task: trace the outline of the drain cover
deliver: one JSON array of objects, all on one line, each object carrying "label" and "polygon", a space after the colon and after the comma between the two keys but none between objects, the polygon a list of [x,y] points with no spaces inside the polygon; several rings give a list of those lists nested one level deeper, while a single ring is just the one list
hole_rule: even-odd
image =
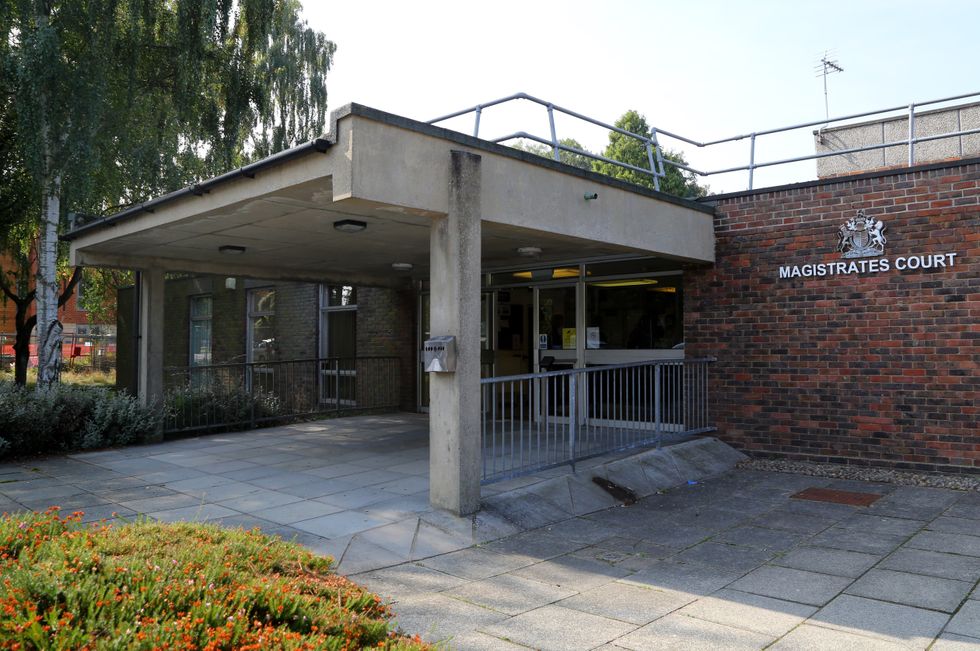
[{"label": "drain cover", "polygon": [[868,493],[811,487],[806,489],[791,496],[793,498],[813,501],[824,502],[855,506],[869,506],[883,496],[880,494]]}]

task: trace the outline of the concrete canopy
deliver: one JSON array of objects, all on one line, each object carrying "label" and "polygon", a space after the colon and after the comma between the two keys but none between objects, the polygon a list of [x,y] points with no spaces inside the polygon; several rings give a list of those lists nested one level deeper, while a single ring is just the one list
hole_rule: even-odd
[{"label": "concrete canopy", "polygon": [[[450,150],[479,154],[483,159],[482,268],[511,267],[529,262],[516,254],[518,246],[537,246],[544,251],[535,263],[628,254],[655,255],[687,262],[714,262],[714,241],[711,209],[475,138],[354,104],[333,113],[331,132],[320,141],[100,221],[78,228],[64,237],[71,242],[72,263],[80,265],[208,273],[262,278],[382,285],[406,284],[412,278],[428,278],[430,225],[434,217],[447,214]],[[334,222],[350,218],[367,223],[365,231],[352,234],[335,231]],[[412,262],[415,270],[410,274],[392,272],[392,262]],[[239,256],[218,253],[222,246],[245,247]],[[585,201],[586,193],[598,192],[598,200]]]}]

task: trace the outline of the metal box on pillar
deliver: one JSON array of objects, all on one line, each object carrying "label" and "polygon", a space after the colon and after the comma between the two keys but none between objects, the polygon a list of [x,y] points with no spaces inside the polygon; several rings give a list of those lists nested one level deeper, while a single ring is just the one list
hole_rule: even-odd
[{"label": "metal box on pillar", "polygon": [[423,343],[423,358],[425,372],[447,373],[456,372],[456,339],[454,335],[432,337]]}]

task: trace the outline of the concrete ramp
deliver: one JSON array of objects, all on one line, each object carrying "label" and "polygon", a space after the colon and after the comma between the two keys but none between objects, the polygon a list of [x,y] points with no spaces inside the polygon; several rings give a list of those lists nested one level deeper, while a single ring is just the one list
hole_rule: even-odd
[{"label": "concrete ramp", "polygon": [[580,464],[575,473],[545,478],[527,485],[484,498],[482,502],[483,513],[498,515],[523,529],[533,529],[622,504],[622,500],[614,497],[594,482],[593,477],[601,477],[631,490],[640,498],[671,488],[726,472],[748,457],[712,436],[692,440],[655,450],[649,450],[623,458]]}]

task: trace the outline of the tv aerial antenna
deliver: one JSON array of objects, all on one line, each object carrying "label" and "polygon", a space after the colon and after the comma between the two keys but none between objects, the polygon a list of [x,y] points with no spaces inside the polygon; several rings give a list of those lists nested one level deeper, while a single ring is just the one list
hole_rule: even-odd
[{"label": "tv aerial antenna", "polygon": [[843,72],[843,68],[839,65],[838,60],[832,59],[833,51],[825,51],[815,69],[818,77],[822,76],[825,100],[825,113],[827,122],[829,123],[829,107],[827,79],[828,75],[839,72]]}]

